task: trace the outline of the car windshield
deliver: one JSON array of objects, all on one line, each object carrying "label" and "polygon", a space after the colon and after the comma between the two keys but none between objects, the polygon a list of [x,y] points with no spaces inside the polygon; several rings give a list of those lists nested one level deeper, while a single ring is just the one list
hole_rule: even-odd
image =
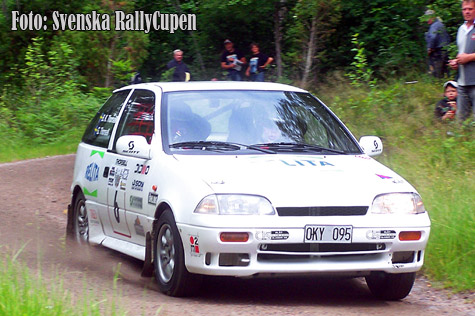
[{"label": "car windshield", "polygon": [[272,91],[185,91],[165,93],[162,117],[162,131],[164,148],[168,151],[194,152],[198,151],[231,152],[235,154],[239,151],[246,154],[250,151],[256,151],[268,153],[284,153],[289,152],[310,153],[321,152],[328,154],[360,153],[360,149],[344,127],[319,100],[307,93]]}]

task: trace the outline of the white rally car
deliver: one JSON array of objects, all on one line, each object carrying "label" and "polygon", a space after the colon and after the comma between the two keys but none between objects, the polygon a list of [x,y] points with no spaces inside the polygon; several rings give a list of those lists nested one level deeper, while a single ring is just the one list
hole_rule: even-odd
[{"label": "white rally car", "polygon": [[430,231],[430,219],[416,190],[400,176],[370,157],[382,153],[382,143],[378,137],[364,136],[358,142],[338,118],[316,97],[296,87],[271,83],[231,82],[189,82],[185,83],[151,83],[128,86],[115,91],[90,123],[77,150],[67,228],[68,235],[80,243],[99,244],[145,261],[143,275],[150,276],[154,271],[160,290],[172,296],[189,295],[198,288],[202,275],[234,276],[238,277],[313,274],[364,276],[372,293],[381,298],[391,300],[404,298],[412,288],[416,272],[421,268]]}]

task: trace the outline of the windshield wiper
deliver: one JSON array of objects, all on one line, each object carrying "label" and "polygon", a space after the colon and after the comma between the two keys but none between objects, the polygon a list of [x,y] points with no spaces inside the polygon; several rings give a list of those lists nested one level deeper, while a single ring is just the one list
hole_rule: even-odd
[{"label": "windshield wiper", "polygon": [[270,149],[279,151],[298,152],[328,152],[340,154],[346,154],[346,152],[339,150],[324,147],[316,145],[312,145],[303,143],[281,142],[276,143],[270,143],[256,144],[252,145],[262,148],[263,147]]},{"label": "windshield wiper", "polygon": [[227,150],[231,151],[236,150],[249,149],[271,154],[275,154],[276,152],[272,150],[258,147],[260,146],[242,144],[229,142],[215,141],[189,141],[185,142],[181,142],[168,145],[171,148],[197,149],[204,150]]}]

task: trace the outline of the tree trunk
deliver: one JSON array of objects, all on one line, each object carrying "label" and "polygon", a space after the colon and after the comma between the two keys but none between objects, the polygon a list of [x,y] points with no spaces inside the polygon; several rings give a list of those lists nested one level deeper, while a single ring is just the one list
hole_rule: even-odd
[{"label": "tree trunk", "polygon": [[304,52],[304,57],[305,61],[304,68],[301,85],[304,89],[308,83],[308,79],[312,70],[313,61],[316,49],[316,42],[317,22],[317,18],[318,17],[314,16],[311,22],[311,26],[308,43],[305,51]]},{"label": "tree trunk", "polygon": [[105,83],[105,87],[110,87],[112,84],[112,76],[113,78],[112,69],[112,63],[115,51],[116,42],[118,38],[118,36],[117,31],[112,39],[112,41],[109,50],[109,54],[106,69]]},{"label": "tree trunk", "polygon": [[[196,57],[200,66],[202,72],[205,73],[206,69],[205,68],[204,63],[195,34],[192,30],[190,33],[189,31],[190,36],[191,36],[194,48]],[[181,14],[183,14],[183,10],[181,9],[181,5],[179,0],[175,0],[174,3],[174,5],[177,11]]]},{"label": "tree trunk", "polygon": [[282,77],[283,73],[282,59],[281,55],[282,49],[281,45],[282,39],[282,22],[284,18],[286,8],[285,6],[286,0],[281,0],[276,2],[275,6],[274,15],[274,30],[275,52],[275,59],[277,67],[277,76],[279,80]]}]

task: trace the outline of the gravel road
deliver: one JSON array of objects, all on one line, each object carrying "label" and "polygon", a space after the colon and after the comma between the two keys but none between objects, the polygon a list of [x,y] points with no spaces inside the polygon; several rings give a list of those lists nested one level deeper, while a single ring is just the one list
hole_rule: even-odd
[{"label": "gravel road", "polygon": [[426,279],[419,276],[411,293],[406,299],[395,302],[384,302],[373,299],[363,279],[342,279],[309,277],[303,278],[268,279],[206,278],[198,296],[191,298],[171,298],[160,293],[153,279],[140,277],[141,262],[102,247],[90,247],[82,248],[66,246],[64,241],[66,218],[65,212],[70,196],[69,190],[73,174],[74,154],[4,164],[0,164],[0,253],[13,253],[26,244],[19,258],[35,271],[41,267],[43,275],[50,278],[59,272],[65,281],[65,288],[75,296],[81,296],[85,287],[96,293],[98,299],[113,296],[113,277],[119,267],[119,286],[120,296],[119,304],[131,315],[315,315],[438,315],[464,315],[475,316],[475,293],[451,294],[447,291],[434,289]]}]

